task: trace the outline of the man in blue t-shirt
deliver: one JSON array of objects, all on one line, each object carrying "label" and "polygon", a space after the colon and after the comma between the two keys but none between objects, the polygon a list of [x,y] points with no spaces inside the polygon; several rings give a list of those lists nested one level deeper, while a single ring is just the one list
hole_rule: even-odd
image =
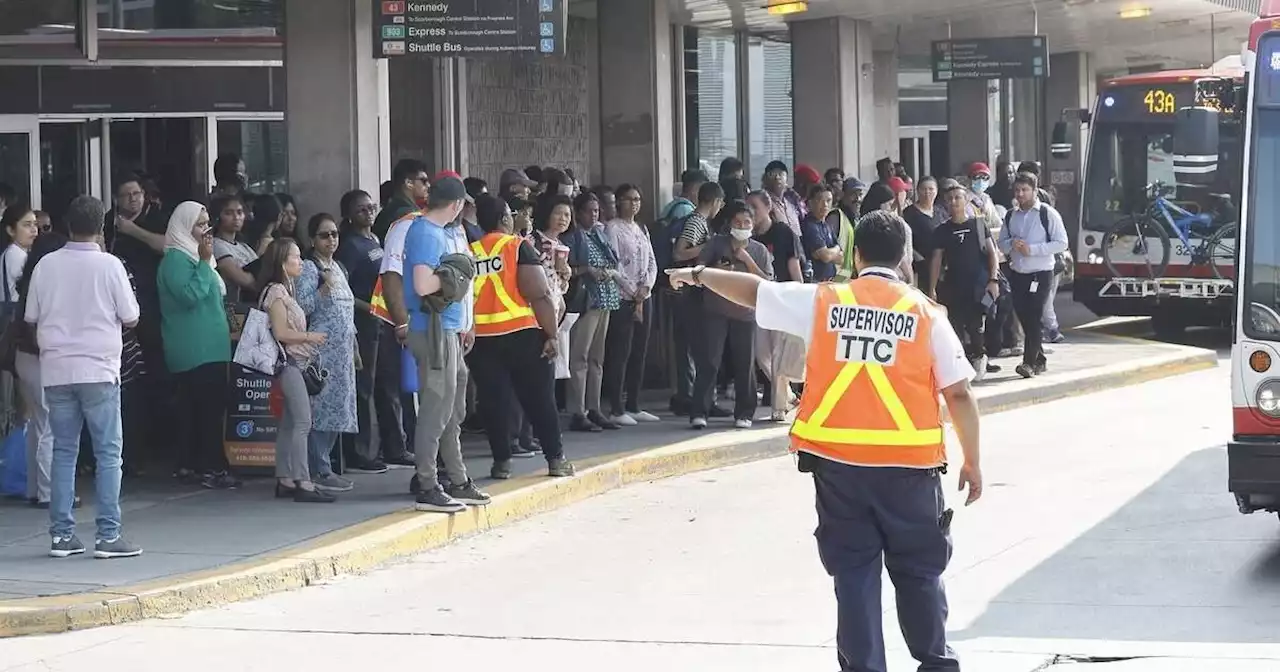
[{"label": "man in blue t-shirt", "polygon": [[[474,342],[474,310],[470,290],[464,300],[450,304],[437,315],[422,310],[422,298],[440,292],[441,282],[436,273],[444,256],[451,254],[471,254],[464,230],[457,222],[467,196],[462,180],[454,173],[441,173],[433,181],[425,213],[410,224],[405,241],[403,270],[405,303],[409,314],[407,343],[417,361],[420,402],[414,442],[420,488],[416,498],[416,510],[454,513],[465,509],[467,504],[486,505],[491,499],[468,478],[460,447],[460,425],[465,416],[468,373],[464,358]],[[442,332],[443,367],[433,368],[431,329],[433,319],[439,319]],[[437,473],[437,456],[442,461],[450,483],[447,490],[441,487]]]}]

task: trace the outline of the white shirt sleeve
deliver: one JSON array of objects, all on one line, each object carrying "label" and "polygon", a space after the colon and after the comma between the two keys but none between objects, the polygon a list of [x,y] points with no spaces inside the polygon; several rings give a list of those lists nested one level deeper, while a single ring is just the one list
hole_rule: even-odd
[{"label": "white shirt sleeve", "polygon": [[403,271],[406,235],[408,227],[404,221],[398,221],[392,227],[386,237],[384,252],[379,274],[392,273],[403,276]]},{"label": "white shirt sleeve", "polygon": [[765,281],[759,285],[755,313],[757,325],[763,329],[788,333],[800,337],[808,344],[812,335],[814,314],[814,306],[817,296],[818,285],[789,282],[782,283]]},{"label": "white shirt sleeve", "polygon": [[113,276],[114,286],[112,290],[116,305],[117,317],[122,324],[129,324],[138,321],[140,314],[140,309],[126,271],[122,263],[113,257],[114,277]]},{"label": "white shirt sleeve", "polygon": [[963,381],[970,381],[975,377],[975,373],[966,356],[960,340],[946,316],[941,310],[930,309],[932,318],[931,337],[930,341],[934,359],[933,372],[939,390],[946,388]]},{"label": "white shirt sleeve", "polygon": [[38,263],[33,270],[27,288],[24,320],[29,323],[34,324],[38,322],[40,317],[40,295],[41,284],[39,281],[41,277],[41,267]]}]

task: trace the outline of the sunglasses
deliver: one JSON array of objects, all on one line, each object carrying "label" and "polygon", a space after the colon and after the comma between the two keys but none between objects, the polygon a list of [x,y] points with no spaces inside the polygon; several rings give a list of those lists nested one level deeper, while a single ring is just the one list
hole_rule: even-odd
[{"label": "sunglasses", "polygon": [[336,239],[340,236],[338,231],[327,231],[325,232],[321,232],[317,234],[317,237],[323,239]]}]

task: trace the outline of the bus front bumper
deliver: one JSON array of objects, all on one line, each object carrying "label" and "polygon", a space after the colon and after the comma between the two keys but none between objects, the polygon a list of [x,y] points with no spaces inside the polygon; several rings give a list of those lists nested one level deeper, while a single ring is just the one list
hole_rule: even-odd
[{"label": "bus front bumper", "polygon": [[1235,497],[1241,513],[1250,513],[1261,510],[1280,513],[1280,437],[1258,437],[1229,442],[1227,447],[1228,461],[1228,489]]}]

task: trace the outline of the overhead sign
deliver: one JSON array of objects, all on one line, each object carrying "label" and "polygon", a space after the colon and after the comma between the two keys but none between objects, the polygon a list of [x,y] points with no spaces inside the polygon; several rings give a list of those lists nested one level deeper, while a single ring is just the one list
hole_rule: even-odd
[{"label": "overhead sign", "polygon": [[565,49],[568,0],[375,0],[374,51],[376,57],[425,56],[477,56],[515,54],[563,55]]},{"label": "overhead sign", "polygon": [[1049,58],[1047,40],[1043,35],[1015,37],[937,41],[933,43],[932,56],[932,69],[934,82],[947,82],[957,80],[1044,78],[1049,76]]}]

